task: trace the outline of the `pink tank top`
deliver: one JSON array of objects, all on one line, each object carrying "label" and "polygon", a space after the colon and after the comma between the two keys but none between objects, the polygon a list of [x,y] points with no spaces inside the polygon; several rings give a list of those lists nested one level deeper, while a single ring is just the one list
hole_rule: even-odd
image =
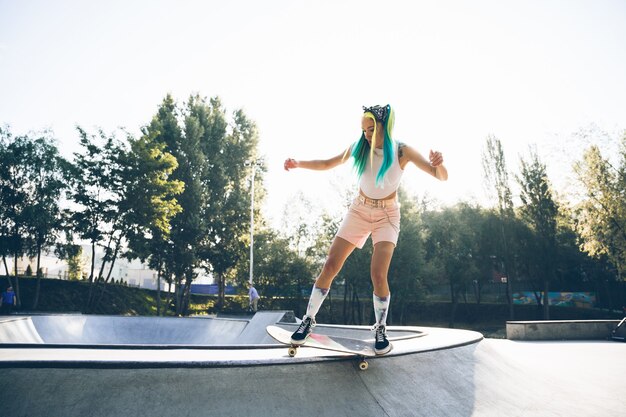
[{"label": "pink tank top", "polygon": [[387,197],[398,189],[404,171],[400,166],[398,152],[397,153],[398,145],[396,149],[392,164],[388,170],[380,183],[376,186],[376,177],[383,160],[383,149],[374,148],[373,165],[368,154],[366,166],[360,180],[360,188],[366,197],[373,199],[381,199]]}]

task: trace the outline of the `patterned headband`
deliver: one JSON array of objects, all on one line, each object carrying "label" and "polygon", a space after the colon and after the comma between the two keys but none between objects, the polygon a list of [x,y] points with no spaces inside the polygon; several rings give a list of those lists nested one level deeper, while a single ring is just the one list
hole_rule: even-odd
[{"label": "patterned headband", "polygon": [[388,117],[389,113],[389,107],[388,105],[384,106],[375,105],[375,106],[368,107],[364,106],[363,107],[364,112],[369,112],[373,114],[375,118],[378,122],[385,123]]}]

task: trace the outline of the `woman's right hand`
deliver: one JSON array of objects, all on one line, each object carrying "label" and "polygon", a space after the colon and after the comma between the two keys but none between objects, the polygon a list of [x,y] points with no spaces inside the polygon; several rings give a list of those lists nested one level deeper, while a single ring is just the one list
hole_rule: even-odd
[{"label": "woman's right hand", "polygon": [[285,160],[284,165],[284,169],[287,171],[291,170],[289,169],[297,168],[298,166],[298,162],[295,160],[291,158],[289,158]]}]

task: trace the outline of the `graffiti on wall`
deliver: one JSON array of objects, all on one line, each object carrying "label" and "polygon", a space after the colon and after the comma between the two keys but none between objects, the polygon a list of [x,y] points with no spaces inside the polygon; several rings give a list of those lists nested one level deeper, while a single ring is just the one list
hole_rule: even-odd
[{"label": "graffiti on wall", "polygon": [[[550,306],[558,306],[584,308],[590,308],[594,307],[596,300],[595,293],[589,292],[548,292],[548,301]],[[531,304],[536,305],[538,304],[537,297],[539,297],[539,302],[542,303],[543,293],[527,292],[513,293],[513,300],[514,304],[522,305]]]}]

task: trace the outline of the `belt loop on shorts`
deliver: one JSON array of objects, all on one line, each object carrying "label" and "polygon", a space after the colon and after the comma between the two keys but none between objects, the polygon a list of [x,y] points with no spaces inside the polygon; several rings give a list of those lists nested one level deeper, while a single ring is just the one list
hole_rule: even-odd
[{"label": "belt loop on shorts", "polygon": [[368,206],[378,208],[384,208],[389,204],[393,202],[395,202],[395,197],[390,199],[385,200],[381,199],[371,199],[363,196],[359,194],[358,196],[358,200],[362,203]]}]

